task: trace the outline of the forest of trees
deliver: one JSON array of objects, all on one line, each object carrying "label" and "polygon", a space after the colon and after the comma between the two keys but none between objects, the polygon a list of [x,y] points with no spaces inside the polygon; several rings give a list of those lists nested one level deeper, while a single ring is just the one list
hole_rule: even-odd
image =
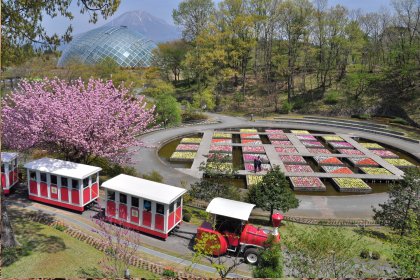
[{"label": "forest of trees", "polygon": [[248,98],[257,97],[266,108],[280,113],[285,108],[308,109],[308,105],[323,99],[326,104],[337,105],[341,102],[346,106],[344,111],[339,108],[329,109],[338,114],[367,113],[372,115],[397,116],[408,120],[420,118],[418,110],[409,107],[419,96],[420,56],[420,3],[416,0],[392,0],[392,11],[383,9],[378,12],[365,13],[359,10],[351,11],[340,5],[330,7],[326,0],[224,0],[216,6],[212,0],[184,0],[173,12],[173,21],[183,29],[183,40],[161,44],[157,53],[156,65],[161,69],[164,78],[175,83],[186,81],[194,86],[196,94],[207,94],[212,91],[217,109],[233,91],[231,103],[246,104]]}]

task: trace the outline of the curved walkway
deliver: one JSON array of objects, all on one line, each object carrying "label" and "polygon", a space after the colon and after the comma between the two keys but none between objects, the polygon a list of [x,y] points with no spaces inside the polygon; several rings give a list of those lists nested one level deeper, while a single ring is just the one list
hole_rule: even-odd
[{"label": "curved walkway", "polygon": [[[328,126],[308,124],[303,124],[274,121],[260,121],[252,122],[247,119],[216,114],[209,114],[210,117],[220,122],[216,124],[206,124],[194,126],[181,127],[162,130],[143,135],[141,139],[147,147],[139,150],[133,157],[134,162],[133,166],[139,173],[146,173],[156,170],[163,176],[165,183],[177,186],[182,186],[183,184],[187,187],[198,179],[179,171],[160,160],[157,154],[157,148],[166,142],[185,134],[193,134],[201,132],[206,129],[216,129],[242,127],[257,127],[290,128],[314,130],[339,133],[344,133],[369,139],[392,146],[405,151],[411,154],[420,161],[420,145],[418,144],[387,136],[341,128],[335,128]],[[319,218],[370,218],[372,215],[372,207],[384,202],[388,196],[386,193],[371,194],[342,196],[332,196],[298,195],[300,202],[299,208],[289,211],[288,215]]]}]

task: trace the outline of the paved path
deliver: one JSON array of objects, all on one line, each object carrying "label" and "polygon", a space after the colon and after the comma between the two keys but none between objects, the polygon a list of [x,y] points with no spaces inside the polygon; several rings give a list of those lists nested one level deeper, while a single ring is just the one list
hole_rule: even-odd
[{"label": "paved path", "polygon": [[[182,186],[181,182],[189,184],[198,180],[198,179],[177,170],[160,160],[157,154],[157,147],[184,134],[198,133],[207,130],[215,129],[222,130],[228,128],[262,127],[271,128],[292,128],[306,130],[313,130],[338,133],[353,136],[357,136],[388,145],[407,151],[420,161],[420,145],[392,137],[365,132],[342,128],[337,128],[326,126],[319,124],[308,124],[292,123],[277,121],[261,121],[251,122],[244,118],[233,117],[215,114],[209,114],[209,116],[219,121],[218,124],[201,125],[168,129],[155,132],[142,136],[142,139],[145,144],[155,147],[144,148],[135,154],[134,159],[137,162],[133,165],[139,172],[144,173],[156,170],[164,177],[165,183],[177,186]],[[301,202],[299,208],[289,211],[288,214],[305,217],[330,218],[366,218],[371,217],[373,213],[371,207],[379,204],[387,200],[388,195],[384,193],[342,196],[297,195]]]}]

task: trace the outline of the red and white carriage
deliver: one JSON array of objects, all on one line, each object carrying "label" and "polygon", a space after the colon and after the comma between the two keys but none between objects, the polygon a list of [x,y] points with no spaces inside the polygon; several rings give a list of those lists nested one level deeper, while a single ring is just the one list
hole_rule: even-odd
[{"label": "red and white carriage", "polygon": [[182,212],[183,200],[182,196],[186,191],[185,189],[143,179],[123,174],[121,174],[105,182],[101,185],[106,191],[106,209],[105,214],[108,221],[114,223],[165,239],[167,238],[169,234],[182,220]]},{"label": "red and white carriage", "polygon": [[10,189],[18,182],[18,163],[17,159],[18,155],[17,153],[5,152],[1,152],[1,184],[3,191],[6,195],[10,193]]},{"label": "red and white carriage", "polygon": [[29,199],[78,211],[84,212],[85,206],[95,201],[99,196],[99,174],[101,168],[93,166],[55,159],[47,158],[43,158],[28,163],[23,166],[27,169],[28,187]]}]

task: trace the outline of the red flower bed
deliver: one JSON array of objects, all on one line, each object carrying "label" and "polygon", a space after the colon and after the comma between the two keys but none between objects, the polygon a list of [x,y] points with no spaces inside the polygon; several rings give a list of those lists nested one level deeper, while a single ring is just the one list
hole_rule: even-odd
[{"label": "red flower bed", "polygon": [[294,153],[298,153],[297,149],[295,148],[279,147],[275,147],[276,152],[281,153],[287,153],[291,154]]},{"label": "red flower bed", "polygon": [[364,153],[359,150],[353,149],[338,149],[338,151],[340,154],[353,155],[364,155]]},{"label": "red flower bed", "polygon": [[275,140],[271,141],[272,146],[273,145],[284,146],[289,146],[293,147],[293,146],[292,142],[288,141],[282,141]]},{"label": "red flower bed", "polygon": [[308,165],[289,165],[285,164],[285,168],[287,172],[294,173],[312,173],[314,172],[310,166]]},{"label": "red flower bed", "polygon": [[327,172],[327,173],[342,174],[353,174],[353,173],[348,167],[338,166],[324,166],[321,168]]},{"label": "red flower bed", "polygon": [[301,163],[306,164],[306,163],[305,159],[301,156],[289,155],[281,155],[280,157],[281,161],[282,161],[286,163]]},{"label": "red flower bed", "polygon": [[267,135],[270,140],[288,140],[288,138],[286,134],[269,134]]},{"label": "red flower bed", "polygon": [[308,151],[313,154],[331,154],[331,153],[328,149],[318,148],[308,148]]},{"label": "red flower bed", "polygon": [[265,150],[263,146],[243,146],[242,149],[243,152],[246,153],[265,153]]},{"label": "red flower bed", "polygon": [[246,144],[251,144],[262,145],[262,141],[261,140],[245,139],[241,139],[241,143]]},{"label": "red flower bed", "polygon": [[222,143],[231,144],[232,142],[232,140],[230,139],[213,139],[212,138],[211,143]]},{"label": "red flower bed", "polygon": [[264,131],[268,134],[283,134],[284,132],[283,130],[277,129],[267,129]]},{"label": "red flower bed", "polygon": [[343,165],[343,162],[338,159],[339,158],[334,157],[316,156],[314,158],[317,163],[323,165],[321,164],[334,165]]}]

